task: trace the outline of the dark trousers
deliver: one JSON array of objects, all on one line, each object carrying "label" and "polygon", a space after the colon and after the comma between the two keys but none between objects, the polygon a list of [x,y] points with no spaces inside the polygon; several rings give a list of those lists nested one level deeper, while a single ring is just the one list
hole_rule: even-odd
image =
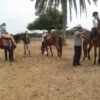
[{"label": "dark trousers", "polygon": [[92,36],[90,37],[95,38],[96,38],[97,34],[97,29],[96,28],[92,28]]},{"label": "dark trousers", "polygon": [[74,46],[74,56],[73,61],[73,65],[80,65],[80,61],[81,53],[81,46]]}]

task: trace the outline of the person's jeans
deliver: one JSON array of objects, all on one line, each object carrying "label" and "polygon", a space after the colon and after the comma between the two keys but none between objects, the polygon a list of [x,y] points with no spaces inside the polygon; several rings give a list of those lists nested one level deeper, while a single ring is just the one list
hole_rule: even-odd
[{"label": "person's jeans", "polygon": [[92,28],[92,36],[90,37],[95,38],[96,38],[97,33],[97,29],[96,28]]},{"label": "person's jeans", "polygon": [[81,52],[81,46],[74,46],[74,56],[73,61],[73,65],[80,65]]}]

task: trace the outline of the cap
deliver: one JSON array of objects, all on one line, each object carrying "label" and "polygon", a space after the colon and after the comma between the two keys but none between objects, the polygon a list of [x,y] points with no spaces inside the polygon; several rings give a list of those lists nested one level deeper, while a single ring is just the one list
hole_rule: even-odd
[{"label": "cap", "polygon": [[6,26],[6,23],[3,23],[0,25],[5,26]]},{"label": "cap", "polygon": [[95,12],[94,11],[92,15],[94,18],[97,14],[98,16],[98,12],[96,11]]}]

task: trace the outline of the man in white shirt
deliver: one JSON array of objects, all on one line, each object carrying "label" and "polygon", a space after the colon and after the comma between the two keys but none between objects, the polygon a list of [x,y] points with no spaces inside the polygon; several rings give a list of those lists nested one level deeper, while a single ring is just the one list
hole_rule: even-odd
[{"label": "man in white shirt", "polygon": [[93,25],[92,32],[92,36],[93,40],[95,40],[97,35],[97,29],[99,21],[99,17],[98,12],[93,12],[93,18],[94,16],[93,21]]},{"label": "man in white shirt", "polygon": [[42,37],[42,43],[41,48],[42,54],[47,54],[47,53],[45,49],[45,42],[44,41],[47,36],[48,36],[48,33],[47,32],[43,32]]},{"label": "man in white shirt", "polygon": [[44,42],[44,38],[48,35],[47,32],[43,32],[42,37],[42,42]]}]

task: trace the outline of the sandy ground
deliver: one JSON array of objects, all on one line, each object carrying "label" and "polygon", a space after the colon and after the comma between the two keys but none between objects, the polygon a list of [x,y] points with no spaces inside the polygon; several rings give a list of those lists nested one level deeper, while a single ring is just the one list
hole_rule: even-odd
[{"label": "sandy ground", "polygon": [[12,63],[6,62],[4,60],[4,55],[2,50],[0,50],[0,100],[100,100],[100,66],[93,66],[93,60],[89,61],[87,60],[83,62],[82,60],[81,62],[83,66],[76,68],[72,66],[73,52],[73,40],[69,39],[71,40],[67,40],[68,45],[63,47],[63,54],[62,58],[57,58],[55,49],[53,49],[54,55],[54,57],[48,56],[50,57],[42,56],[40,50],[40,45],[41,45],[39,41],[33,41],[31,51],[32,49],[32,57],[28,57],[24,58],[23,55],[23,45],[24,44],[20,43],[15,51],[15,62],[11,64]]}]

